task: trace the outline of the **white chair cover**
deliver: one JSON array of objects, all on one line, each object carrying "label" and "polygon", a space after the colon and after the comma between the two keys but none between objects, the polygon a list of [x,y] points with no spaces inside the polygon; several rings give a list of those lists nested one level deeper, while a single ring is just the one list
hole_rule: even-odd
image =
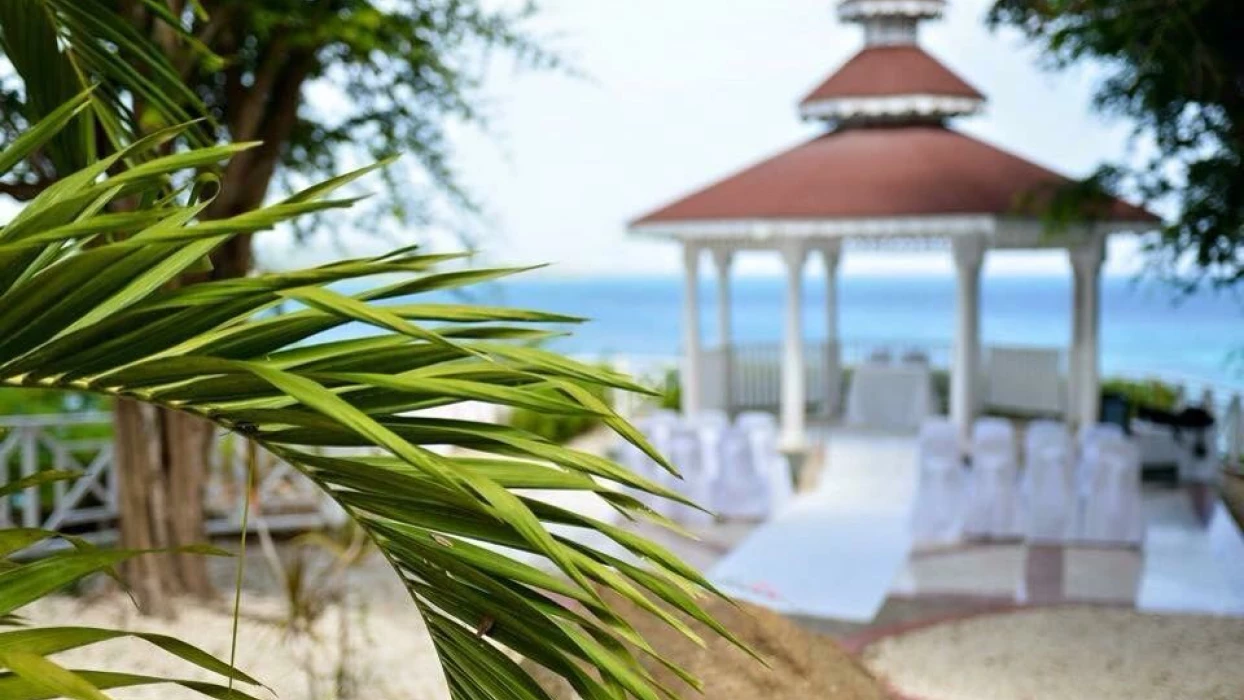
[{"label": "white chair cover", "polygon": [[1050,421],[1038,421],[1029,425],[1025,440],[1025,465],[1021,487],[1023,506],[1024,534],[1029,541],[1048,542],[1064,542],[1074,539],[1077,529],[1078,502],[1071,437],[1064,425]]},{"label": "white chair cover", "polygon": [[735,424],[740,428],[746,431],[750,432],[754,430],[768,430],[777,431],[778,427],[777,417],[772,413],[760,411],[748,411],[740,414],[736,419]]},{"label": "white chair cover", "polygon": [[769,514],[780,512],[793,498],[795,491],[792,472],[788,458],[779,449],[779,432],[774,421],[770,426],[748,431],[748,437],[751,444],[754,462],[760,471],[764,474],[769,486]]},{"label": "white chair cover", "polygon": [[720,470],[713,481],[711,507],[719,517],[731,519],[762,519],[768,516],[771,508],[770,481],[766,473],[767,467],[763,455],[756,455],[749,433],[737,427],[726,430],[719,443]]},{"label": "white chair cover", "polygon": [[[641,450],[624,439],[618,449],[618,462],[629,470],[640,476],[659,484],[669,486],[673,477]],[[661,417],[649,416],[636,421],[636,426],[644,435],[658,452],[668,457],[671,431],[674,426]],[[639,489],[624,488],[625,491],[649,507],[664,513],[662,502],[666,500]]]},{"label": "white chair cover", "polygon": [[1081,458],[1077,469],[1076,480],[1078,491],[1083,494],[1095,477],[1092,470],[1096,462],[1091,463],[1084,458],[1088,453],[1091,447],[1102,440],[1126,440],[1127,438],[1122,428],[1116,424],[1103,423],[1082,426],[1079,441]]},{"label": "white chair cover", "polygon": [[[693,416],[688,422],[699,434],[703,451],[702,461],[703,477],[706,481],[706,486],[712,482],[721,470],[720,449],[720,443],[723,436],[730,426],[729,416],[725,411],[713,409],[701,411]],[[696,502],[705,507],[711,508],[711,503],[707,500]]]},{"label": "white chair cover", "polygon": [[907,350],[902,356],[901,361],[904,364],[929,365],[929,356],[924,350]]},{"label": "white chair cover", "polygon": [[682,419],[678,413],[666,410],[659,410],[639,421],[639,427],[657,450],[663,454],[667,454],[673,430],[680,424]]},{"label": "white chair cover", "polygon": [[1009,421],[993,418],[982,418],[973,426],[972,469],[969,477],[968,502],[963,532],[972,536],[992,538],[1011,538],[1020,534],[1017,510],[1017,470],[1014,431]]},{"label": "white chair cover", "polygon": [[691,421],[698,426],[723,428],[729,425],[730,422],[728,412],[718,409],[707,409],[698,412],[690,417]]},{"label": "white chair cover", "polygon": [[[711,452],[706,449],[700,431],[688,425],[680,425],[673,430],[670,439],[670,447],[668,453],[670,460],[683,476],[681,480],[671,477],[668,484],[674,490],[689,498],[695,503],[709,508],[711,493],[711,474],[707,473],[705,457]],[[662,500],[656,510],[677,521],[687,525],[704,525],[712,522],[712,516],[689,506]]]},{"label": "white chair cover", "polygon": [[869,354],[867,360],[869,363],[886,365],[892,363],[892,351],[888,348],[875,348]]},{"label": "white chair cover", "polygon": [[957,426],[946,419],[929,419],[921,427],[918,445],[919,484],[912,519],[913,536],[916,544],[943,544],[957,542],[962,536],[965,482],[961,447]]},{"label": "white chair cover", "polygon": [[1139,543],[1143,537],[1143,520],[1141,490],[1140,457],[1138,448],[1131,441],[1116,437],[1105,437],[1091,443],[1085,450],[1083,463],[1084,469],[1091,477],[1084,488],[1081,539],[1091,542],[1130,545]]},{"label": "white chair cover", "polygon": [[[682,422],[678,413],[666,410],[660,410],[636,421],[636,427],[645,435],[656,450],[671,460],[671,440],[673,432]],[[666,487],[673,487],[678,480],[640,450],[624,440],[619,452],[619,463],[636,473]],[[665,499],[645,492],[633,491],[632,494],[642,502],[657,511],[666,514],[672,505]]]}]

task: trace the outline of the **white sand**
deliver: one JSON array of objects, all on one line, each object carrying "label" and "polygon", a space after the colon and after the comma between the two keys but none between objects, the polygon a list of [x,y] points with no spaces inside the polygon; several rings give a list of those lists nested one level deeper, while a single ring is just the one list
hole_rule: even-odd
[{"label": "white sand", "polygon": [[946,624],[881,641],[865,651],[865,663],[904,694],[929,700],[991,700],[1056,698],[1060,700],[1237,699],[1244,695],[1244,619],[1143,614],[1131,610],[1078,607],[1064,607],[982,617]]},{"label": "white sand", "polygon": [[[358,610],[351,606],[348,662],[355,693],[346,697],[386,700],[441,700],[449,698],[431,642],[412,603],[380,602],[376,608]],[[263,621],[279,618],[284,608],[281,600],[251,596],[242,605],[247,615],[240,623],[237,666],[271,687],[274,693],[237,686],[261,698],[279,697],[283,700],[338,700],[334,678],[340,665],[339,608],[329,610],[314,629],[315,638],[287,634],[281,625]],[[90,600],[54,596],[22,610],[34,625],[93,626],[168,633],[192,643],[225,660],[229,657],[232,621],[227,601],[215,608],[187,602],[175,621],[137,617],[129,600],[119,595]],[[53,657],[72,668],[123,670],[163,676],[221,681],[157,648],[137,640],[119,639]],[[168,685],[109,691],[117,700],[155,700],[202,696]]]}]

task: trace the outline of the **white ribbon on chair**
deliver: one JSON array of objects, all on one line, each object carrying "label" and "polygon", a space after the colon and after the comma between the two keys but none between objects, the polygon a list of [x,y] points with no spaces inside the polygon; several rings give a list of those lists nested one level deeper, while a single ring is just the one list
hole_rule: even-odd
[{"label": "white ribbon on chair", "polygon": [[1025,466],[1021,488],[1023,500],[1023,515],[1025,535],[1029,541],[1049,542],[1065,542],[1074,538],[1077,530],[1078,501],[1071,439],[1067,430],[1062,424],[1050,421],[1038,421],[1029,425],[1025,441]]},{"label": "white ribbon on chair", "polygon": [[737,427],[726,430],[719,444],[720,469],[712,483],[712,508],[721,518],[762,519],[768,516],[771,508],[770,481],[766,472],[765,456],[756,452],[750,435],[743,429]]},{"label": "white ribbon on chair", "polygon": [[929,419],[922,424],[918,444],[918,458],[919,484],[912,517],[913,539],[920,544],[943,544],[957,542],[962,536],[965,479],[962,461],[963,452],[959,440],[957,427],[946,419]]},{"label": "white ribbon on chair", "polygon": [[977,421],[973,431],[972,468],[969,478],[968,499],[964,528],[965,534],[993,538],[1008,538],[1020,535],[1017,513],[1017,470],[1014,431],[1009,421],[993,418],[983,418]]},{"label": "white ribbon on chair", "polygon": [[1083,492],[1083,517],[1080,535],[1085,541],[1118,544],[1137,544],[1143,539],[1143,522],[1139,449],[1130,440],[1117,436],[1108,436],[1090,443],[1085,449],[1082,469],[1087,475]]},{"label": "white ribbon on chair", "polygon": [[[670,487],[705,508],[711,496],[710,486],[712,477],[706,459],[710,451],[706,449],[702,433],[699,429],[684,424],[677,427],[672,432],[668,454],[670,460],[683,476],[683,480],[671,479]],[[703,525],[712,522],[712,516],[690,506],[667,502],[658,510],[674,520],[687,525]]]}]

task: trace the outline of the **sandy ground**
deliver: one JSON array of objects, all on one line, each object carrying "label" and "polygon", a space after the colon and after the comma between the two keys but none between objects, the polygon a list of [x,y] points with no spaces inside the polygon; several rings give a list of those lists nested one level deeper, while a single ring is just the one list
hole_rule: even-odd
[{"label": "sandy ground", "polygon": [[864,662],[903,693],[926,700],[1032,700],[1040,698],[1099,700],[1237,699],[1244,696],[1244,620],[1189,616],[1149,615],[1125,609],[1068,607],[1031,610],[976,618],[934,627],[879,642],[865,651]]},{"label": "sandy ground", "polygon": [[[273,692],[238,687],[260,697],[287,700],[338,700],[346,697],[385,700],[446,700],[448,696],[430,639],[411,603],[396,605],[386,602],[370,607],[349,607],[346,655],[342,664],[340,608],[330,609],[313,629],[313,636],[289,634],[278,620],[285,610],[282,600],[248,595],[239,629],[238,666],[271,687]],[[226,660],[229,656],[232,618],[226,601],[215,607],[189,603],[181,606],[176,621],[137,617],[127,597],[112,595],[91,600],[56,596],[24,609],[32,624],[110,627],[172,634]],[[72,668],[123,670],[155,675],[219,681],[159,649],[137,640],[119,639],[54,657]],[[119,700],[157,700],[198,696],[174,686],[155,686],[109,692]],[[353,694],[338,692],[337,672],[346,667],[349,671],[344,681]]]},{"label": "sandy ground", "polygon": [[[704,681],[703,695],[697,693],[652,659],[641,656],[641,661],[657,680],[688,700],[701,697],[711,700],[885,700],[888,696],[884,687],[856,660],[831,639],[804,629],[787,619],[761,608],[744,604],[738,608],[717,599],[704,599],[705,610],[734,632],[764,660],[762,664],[721,638],[715,638],[700,624],[683,617],[708,642],[706,647],[697,646],[651,616],[610,593],[607,598],[625,618],[668,659]],[[526,666],[556,700],[579,700],[569,684],[527,662]]]}]

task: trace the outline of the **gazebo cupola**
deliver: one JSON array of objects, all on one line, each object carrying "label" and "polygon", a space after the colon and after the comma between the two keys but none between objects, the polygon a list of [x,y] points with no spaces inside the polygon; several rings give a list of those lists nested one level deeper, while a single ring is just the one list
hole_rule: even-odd
[{"label": "gazebo cupola", "polygon": [[839,4],[839,16],[845,22],[853,22],[864,26],[865,47],[800,102],[800,113],[803,118],[844,124],[908,122],[940,123],[949,118],[979,113],[985,101],[984,96],[918,45],[918,32],[921,21],[940,17],[945,4],[944,0],[845,0]]}]

